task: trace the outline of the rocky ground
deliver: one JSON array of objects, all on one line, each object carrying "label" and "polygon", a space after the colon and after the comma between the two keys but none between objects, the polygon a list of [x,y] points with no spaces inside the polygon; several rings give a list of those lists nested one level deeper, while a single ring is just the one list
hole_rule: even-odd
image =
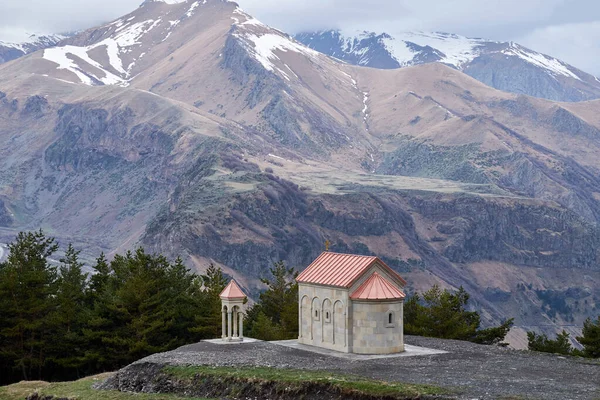
[{"label": "rocky ground", "polygon": [[[325,370],[337,373],[353,374],[382,380],[436,385],[457,390],[460,399],[536,399],[560,400],[569,399],[600,399],[600,362],[553,355],[511,350],[496,347],[476,345],[472,343],[407,336],[407,344],[449,351],[447,354],[428,356],[389,358],[366,361],[352,361],[262,342],[239,345],[218,345],[205,342],[182,347],[174,351],[153,355],[133,364],[179,365],[245,366],[260,366],[315,370]],[[128,366],[105,384],[103,388],[120,389],[127,388],[128,370]]]}]

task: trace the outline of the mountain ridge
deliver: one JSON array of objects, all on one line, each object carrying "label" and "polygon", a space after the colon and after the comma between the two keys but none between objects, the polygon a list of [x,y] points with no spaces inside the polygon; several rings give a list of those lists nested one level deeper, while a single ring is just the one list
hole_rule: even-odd
[{"label": "mountain ridge", "polygon": [[[596,99],[600,96],[600,81],[595,77],[557,59],[531,50],[513,42],[502,42],[476,38],[470,38],[454,34],[438,32],[410,32],[400,33],[394,36],[384,33],[379,34],[365,31],[347,32],[336,30],[300,33],[293,36],[299,41],[326,54],[357,65],[386,69],[391,69],[434,62],[444,63],[469,75],[496,89],[559,101],[578,101]],[[532,80],[536,81],[537,87],[528,84]],[[525,76],[520,80],[520,74]]]},{"label": "mountain ridge", "polygon": [[[524,325],[550,328],[583,320],[597,302],[600,275],[597,246],[600,184],[597,179],[600,123],[596,110],[599,102],[559,103],[495,90],[459,71],[439,63],[384,70],[353,66],[309,49],[282,32],[262,24],[231,2],[211,0],[171,4],[150,3],[119,19],[78,34],[48,53],[44,50],[0,66],[0,172],[0,242],[8,242],[16,231],[41,227],[87,249],[90,258],[103,251],[110,255],[140,245],[171,256],[180,255],[201,272],[212,261],[256,295],[270,262],[283,259],[301,269],[320,253],[326,239],[336,251],[379,255],[411,282],[410,291],[427,289],[431,284],[467,288],[488,323],[516,315],[522,341]],[[565,304],[541,305],[544,290],[566,298]],[[591,309],[576,307],[584,298]]]}]

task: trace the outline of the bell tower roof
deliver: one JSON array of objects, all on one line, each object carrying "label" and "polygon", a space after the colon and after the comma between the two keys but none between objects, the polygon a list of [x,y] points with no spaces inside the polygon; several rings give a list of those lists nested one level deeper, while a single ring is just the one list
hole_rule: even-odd
[{"label": "bell tower roof", "polygon": [[230,282],[220,294],[220,298],[226,300],[230,300],[245,299],[246,296],[241,289],[237,283],[232,279]]}]

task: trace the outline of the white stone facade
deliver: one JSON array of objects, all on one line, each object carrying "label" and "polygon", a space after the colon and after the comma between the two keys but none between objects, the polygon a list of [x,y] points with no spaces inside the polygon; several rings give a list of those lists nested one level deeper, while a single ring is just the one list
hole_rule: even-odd
[{"label": "white stone facade", "polygon": [[379,265],[375,264],[348,288],[329,286],[299,282],[299,343],[321,347],[342,352],[362,354],[390,354],[404,351],[403,322],[403,299],[369,301],[352,300],[350,297],[375,271],[392,281],[396,280],[387,269]]}]

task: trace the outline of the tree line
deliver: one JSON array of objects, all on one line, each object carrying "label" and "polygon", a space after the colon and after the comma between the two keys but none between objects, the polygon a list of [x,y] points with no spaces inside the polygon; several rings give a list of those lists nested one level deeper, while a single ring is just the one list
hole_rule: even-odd
[{"label": "tree line", "polygon": [[527,332],[528,342],[528,349],[534,351],[591,358],[600,358],[600,315],[595,322],[590,317],[585,321],[581,336],[577,336],[575,339],[582,347],[582,349],[574,348],[571,342],[569,333],[564,330],[556,335],[556,339],[551,339],[545,334],[540,334],[533,332]]},{"label": "tree line", "polygon": [[[22,380],[69,380],[100,372],[113,371],[150,354],[166,351],[204,339],[221,337],[221,301],[219,296],[228,281],[221,270],[211,265],[204,275],[196,275],[186,268],[181,259],[171,262],[161,255],[148,254],[142,249],[116,256],[109,262],[103,254],[90,266],[92,274],[85,273],[78,251],[70,244],[57,265],[47,261],[60,249],[55,241],[40,231],[19,234],[9,248],[8,260],[0,264],[0,385]],[[513,323],[512,318],[495,327],[480,329],[480,313],[468,310],[469,294],[463,289],[453,292],[435,286],[427,292],[409,297],[405,304],[405,332],[409,334],[450,339],[466,340],[483,344],[501,344]],[[245,321],[248,336],[264,340],[296,339],[298,332],[298,295],[297,272],[278,261],[270,270],[270,277],[261,280],[266,287],[253,306],[248,309]],[[566,350],[565,335],[557,337],[557,344],[543,335],[530,334],[530,349],[600,358],[600,316],[597,322],[586,321],[582,336],[576,339],[584,346],[584,351]]]},{"label": "tree line", "polygon": [[58,265],[54,265],[47,260],[60,249],[55,241],[40,231],[19,234],[9,248],[8,260],[0,264],[0,385],[21,380],[68,380],[99,372],[115,370],[152,353],[170,350],[185,344],[220,336],[221,317],[219,296],[227,281],[221,270],[211,265],[203,276],[198,276],[186,268],[180,258],[171,263],[164,256],[147,254],[143,249],[116,256],[109,263],[103,254],[92,264],[93,274],[85,273],[77,251],[70,244]]}]

